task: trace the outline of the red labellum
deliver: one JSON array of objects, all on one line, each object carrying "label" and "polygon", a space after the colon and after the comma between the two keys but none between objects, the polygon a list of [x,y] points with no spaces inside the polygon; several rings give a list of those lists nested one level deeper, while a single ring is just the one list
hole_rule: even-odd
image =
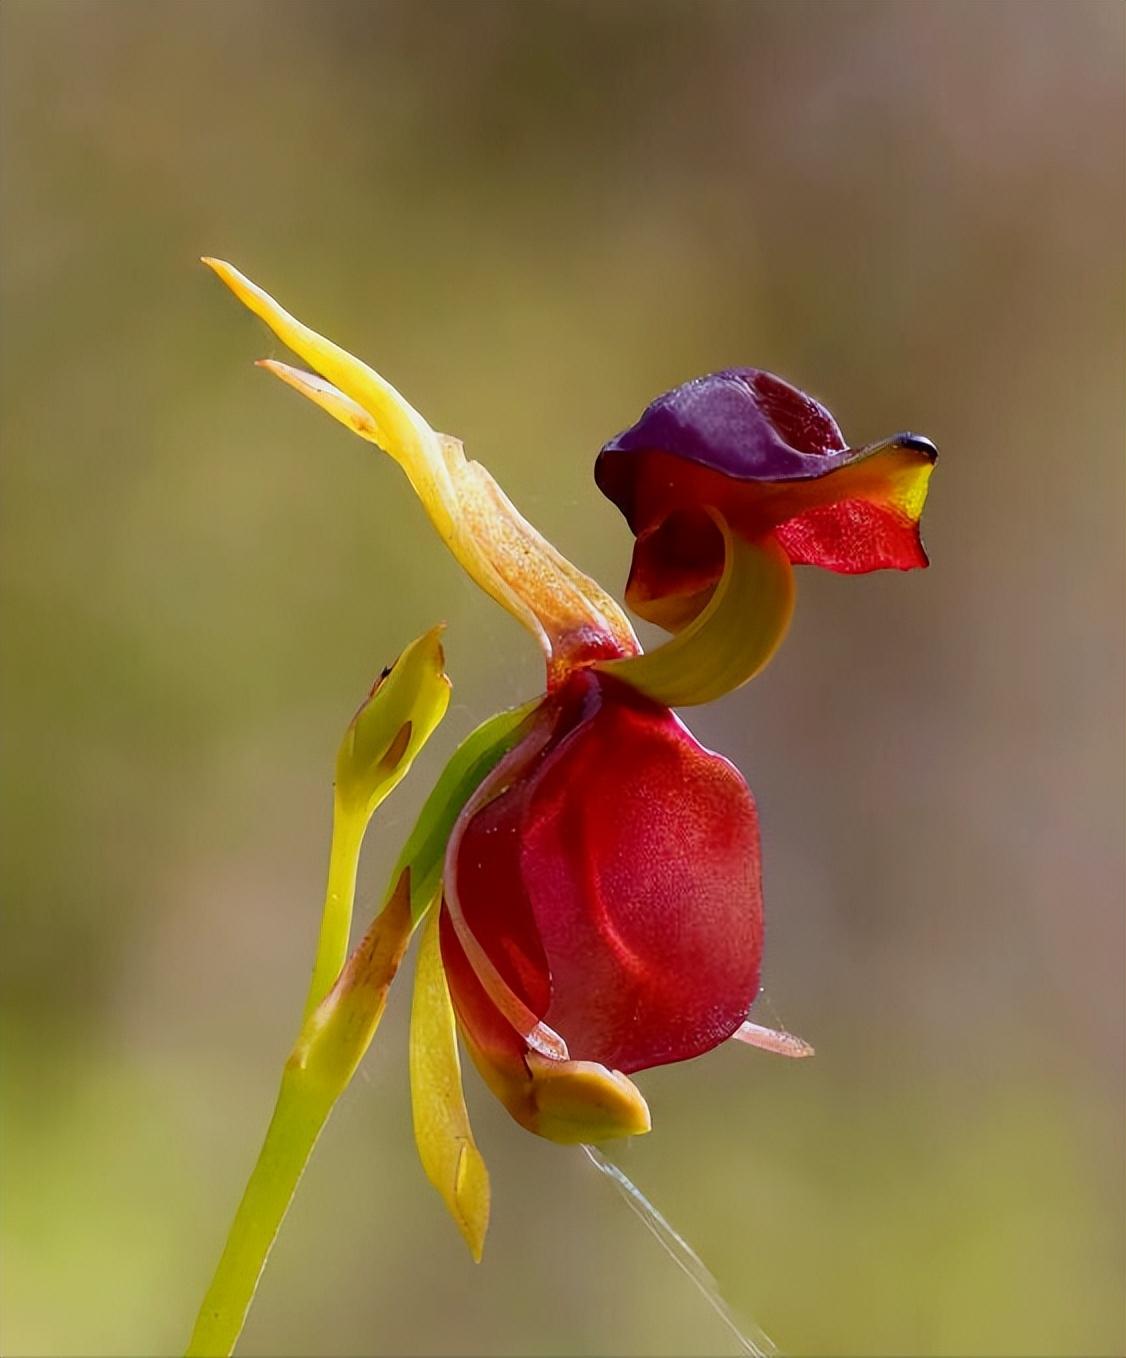
[{"label": "red labellum", "polygon": [[606,675],[585,669],[571,674],[543,706],[539,724],[466,809],[449,846],[441,948],[455,1008],[471,1049],[491,1084],[517,1074],[530,1048],[551,1056],[550,1041],[560,1039],[569,1058],[627,1072],[695,1057],[724,1041],[740,1027],[757,992],[763,936],[758,825],[753,798],[742,777],[727,760],[702,748],[674,714]]}]

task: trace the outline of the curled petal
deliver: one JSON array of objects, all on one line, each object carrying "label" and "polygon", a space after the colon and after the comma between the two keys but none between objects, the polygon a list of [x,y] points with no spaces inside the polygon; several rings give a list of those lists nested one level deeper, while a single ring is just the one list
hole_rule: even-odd
[{"label": "curled petal", "polygon": [[444,542],[474,581],[533,632],[547,655],[552,682],[582,660],[633,654],[639,647],[622,610],[602,589],[553,549],[514,507],[482,466],[466,459],[460,441],[437,433],[393,386],[357,358],[296,320],[265,292],[224,261],[204,259],[243,303],[266,323],[279,338],[315,369],[316,376],[270,360],[261,365],[366,439],[379,445],[401,465]]},{"label": "curled petal", "polygon": [[674,707],[710,702],[749,681],[767,664],[787,633],[795,598],[793,573],[789,558],[774,535],[747,543],[736,536],[722,519],[716,521],[726,552],[724,572],[704,607],[670,640],[648,653],[601,663],[597,667],[661,704]]}]

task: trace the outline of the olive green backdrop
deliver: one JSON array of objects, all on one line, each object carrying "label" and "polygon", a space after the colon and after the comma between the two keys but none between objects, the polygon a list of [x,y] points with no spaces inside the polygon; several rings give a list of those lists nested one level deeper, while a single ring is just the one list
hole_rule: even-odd
[{"label": "olive green backdrop", "polygon": [[[943,450],[925,523],[930,572],[849,579],[803,571],[792,637],[760,681],[689,719],[698,736],[740,763],[762,806],[769,927],[762,1022],[782,1021],[818,1046],[815,1061],[791,1064],[740,1048],[642,1076],[656,1128],[621,1160],[707,1259],[730,1298],[792,1354],[1121,1354],[1123,1339],[1123,10],[1117,3],[754,3],[750,0],[305,4],[5,0],[0,16],[3,135],[3,1118],[0,1148],[0,1344],[8,1355],[165,1354],[183,1344],[263,1128],[307,979],[325,865],[332,756],[344,725],[379,667],[441,617],[456,691],[448,722],[374,826],[358,912],[368,917],[421,796],[457,739],[495,709],[536,693],[540,663],[520,630],[457,573],[393,464],[250,366],[280,348],[195,261],[222,254],[386,374],[439,428],[458,434],[557,545],[616,591],[624,585],[629,536],[590,478],[593,453],[658,391],[707,370],[740,363],[775,369],[829,403],[854,443],[914,427]],[[691,1354],[732,1351],[724,1329],[579,1154],[528,1138],[467,1076],[474,1123],[494,1177],[494,1222],[484,1265],[475,1268],[413,1157],[406,1076],[403,984],[361,1076],[325,1135],[269,1267],[242,1346],[248,1354]]]}]

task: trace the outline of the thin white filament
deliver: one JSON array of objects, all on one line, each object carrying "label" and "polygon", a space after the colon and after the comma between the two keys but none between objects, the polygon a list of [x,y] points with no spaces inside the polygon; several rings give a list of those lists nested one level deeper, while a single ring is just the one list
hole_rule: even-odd
[{"label": "thin white filament", "polygon": [[717,1281],[688,1243],[621,1170],[593,1146],[583,1143],[581,1148],[594,1166],[612,1182],[627,1204],[676,1264],[689,1278],[712,1310],[725,1325],[737,1341],[741,1352],[753,1358],[777,1358],[778,1351],[764,1331],[752,1322],[744,1321],[741,1327],[732,1310],[721,1294]]}]

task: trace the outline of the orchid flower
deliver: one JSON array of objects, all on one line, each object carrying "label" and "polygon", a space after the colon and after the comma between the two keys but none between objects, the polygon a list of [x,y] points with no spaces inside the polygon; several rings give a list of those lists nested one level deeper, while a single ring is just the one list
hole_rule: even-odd
[{"label": "orchid flower", "polygon": [[770,374],[741,369],[700,379],[656,400],[632,428],[603,447],[595,475],[637,536],[627,598],[636,612],[675,634],[646,655],[618,603],[542,538],[456,439],[437,433],[389,383],[355,357],[303,325],[229,264],[204,260],[313,372],[263,359],[265,368],[399,462],[443,541],[470,576],[533,634],[545,661],[544,694],[487,722],[462,743],[431,794],[393,872],[384,908],[350,958],[345,959],[358,853],[369,819],[440,720],[449,697],[437,629],[418,640],[384,676],[354,720],[338,758],[329,890],[302,1029],[286,1070],[275,1118],[188,1351],[229,1353],[237,1337],[265,1257],[316,1136],[371,1040],[390,984],[415,930],[422,926],[411,1019],[410,1066],[415,1135],[423,1167],[479,1259],[489,1216],[489,1180],[465,1111],[458,1036],[487,1085],[522,1127],[554,1141],[590,1143],[649,1131],[649,1109],[631,1074],[697,1056],[732,1038],[794,1057],[811,1054],[801,1039],[754,1024],[747,1016],[759,990],[763,932],[759,831],[754,798],[732,763],[701,746],[671,708],[709,701],[757,674],[783,638],[793,606],[792,562],[848,571],[926,565],[916,529],[935,449],[913,434],[850,451],[825,409]]}]

